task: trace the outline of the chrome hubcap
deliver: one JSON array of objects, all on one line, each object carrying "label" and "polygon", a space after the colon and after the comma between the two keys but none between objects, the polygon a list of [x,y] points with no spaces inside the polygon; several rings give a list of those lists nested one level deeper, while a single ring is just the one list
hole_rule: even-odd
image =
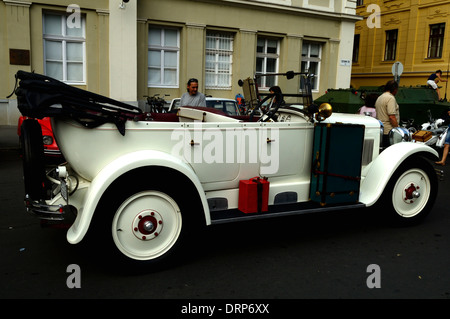
[{"label": "chrome hubcap", "polygon": [[412,183],[408,186],[410,187],[405,187],[405,193],[404,202],[406,203],[410,203],[410,204],[414,203],[414,200],[419,198],[420,197],[420,193],[419,191],[420,187],[417,185],[416,187],[416,185]]},{"label": "chrome hubcap", "polygon": [[133,232],[136,237],[141,240],[150,240],[160,235],[163,228],[163,220],[161,215],[157,212],[153,210],[147,210],[137,214],[132,223]]}]

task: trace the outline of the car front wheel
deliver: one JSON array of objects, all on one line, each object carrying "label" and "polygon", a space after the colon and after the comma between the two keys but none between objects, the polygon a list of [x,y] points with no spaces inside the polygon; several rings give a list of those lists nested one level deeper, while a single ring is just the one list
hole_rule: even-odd
[{"label": "car front wheel", "polygon": [[417,158],[405,161],[395,172],[387,186],[381,198],[381,203],[386,212],[393,218],[396,223],[403,225],[410,225],[419,223],[428,215],[434,204],[437,193],[437,177],[432,165],[423,158]]}]

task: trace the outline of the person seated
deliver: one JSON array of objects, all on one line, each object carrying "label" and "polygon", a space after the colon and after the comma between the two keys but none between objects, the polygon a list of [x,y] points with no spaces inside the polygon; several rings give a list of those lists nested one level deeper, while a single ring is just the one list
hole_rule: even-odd
[{"label": "person seated", "polygon": [[272,107],[272,106],[276,105],[277,101],[277,96],[280,96],[282,100],[280,103],[280,106],[285,103],[283,99],[282,98],[283,95],[282,94],[281,88],[278,86],[271,86],[269,90],[270,94],[271,94],[275,95],[269,99],[263,103],[264,104],[260,107],[262,108],[264,112],[267,111],[269,111]]},{"label": "person seated", "polygon": [[198,91],[198,80],[194,78],[192,78],[188,80],[187,85],[187,92],[186,92],[181,96],[180,105],[181,106],[205,107],[206,107],[206,99],[205,95],[199,92]]},{"label": "person seated", "polygon": [[361,107],[358,111],[358,114],[365,115],[369,115],[375,118],[376,118],[376,114],[375,103],[378,97],[378,94],[373,93],[368,95],[367,95],[365,99],[365,105]]}]

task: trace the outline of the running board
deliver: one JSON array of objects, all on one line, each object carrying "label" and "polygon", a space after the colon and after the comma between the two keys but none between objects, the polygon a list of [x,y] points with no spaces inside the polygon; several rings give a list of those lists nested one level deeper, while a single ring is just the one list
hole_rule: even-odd
[{"label": "running board", "polygon": [[221,224],[233,222],[244,221],[259,219],[279,217],[315,213],[337,211],[366,208],[366,205],[362,203],[339,205],[333,205],[321,206],[315,203],[309,202],[304,203],[284,204],[269,206],[269,211],[265,212],[245,214],[237,209],[223,210],[211,211],[211,224]]}]

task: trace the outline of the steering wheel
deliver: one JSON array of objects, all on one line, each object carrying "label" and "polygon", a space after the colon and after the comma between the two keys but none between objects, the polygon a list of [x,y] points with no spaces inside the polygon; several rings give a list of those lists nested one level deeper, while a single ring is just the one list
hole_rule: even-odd
[{"label": "steering wheel", "polygon": [[[278,93],[271,93],[262,100],[260,102],[257,107],[258,108],[262,110],[264,114],[263,115],[258,121],[259,122],[266,122],[270,120],[271,120],[275,122],[278,120],[275,116],[275,114],[278,110],[282,104],[284,104],[283,98],[282,94]],[[264,110],[262,107],[263,103],[269,99],[269,98],[273,98],[271,103],[270,102],[269,107]],[[274,99],[275,101],[274,103],[273,101]]]}]

